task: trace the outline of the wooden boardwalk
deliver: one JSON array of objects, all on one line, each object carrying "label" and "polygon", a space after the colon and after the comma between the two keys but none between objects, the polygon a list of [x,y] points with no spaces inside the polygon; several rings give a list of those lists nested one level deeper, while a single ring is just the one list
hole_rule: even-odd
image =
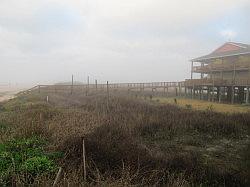
[{"label": "wooden boardwalk", "polygon": [[245,103],[249,103],[250,94],[250,79],[243,79],[231,81],[220,79],[209,79],[205,78],[203,79],[188,79],[184,81],[176,82],[160,82],[138,83],[114,83],[98,84],[97,81],[93,84],[74,84],[72,80],[72,84],[38,85],[26,91],[20,92],[20,94],[37,93],[67,93],[71,94],[76,93],[83,93],[87,95],[91,95],[91,93],[110,93],[119,91],[124,92],[131,93],[138,92],[146,94],[162,94],[166,96],[182,96],[189,97],[195,99],[203,99],[214,102],[215,101],[221,102],[222,101],[234,103],[235,102]]},{"label": "wooden boardwalk", "polygon": [[108,90],[113,91],[111,90],[130,91],[157,91],[166,93],[170,91],[170,90],[174,90],[178,94],[182,92],[184,88],[184,82],[160,82],[140,83],[111,83],[107,82],[106,84],[97,84],[97,82],[94,84],[71,84],[63,85],[65,84],[45,85],[38,85],[32,88],[22,92],[21,94],[24,94],[32,92],[44,93],[53,92],[57,93],[62,92],[67,92],[72,93],[74,92],[85,91],[89,92],[94,91],[104,91],[108,89]]}]

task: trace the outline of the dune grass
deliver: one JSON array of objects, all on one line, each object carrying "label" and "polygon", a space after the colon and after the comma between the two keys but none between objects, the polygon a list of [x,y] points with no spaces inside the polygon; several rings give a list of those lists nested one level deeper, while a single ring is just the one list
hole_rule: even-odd
[{"label": "dune grass", "polygon": [[[249,113],[218,113],[213,110],[192,110],[167,104],[160,105],[146,100],[138,100],[138,98],[121,95],[110,95],[108,106],[106,95],[93,95],[85,96],[81,93],[70,94],[49,94],[49,103],[46,102],[46,94],[35,94],[20,96],[7,102],[0,104],[0,143],[4,146],[3,153],[8,149],[9,142],[16,142],[20,140],[25,143],[24,147],[14,147],[14,154],[34,152],[35,145],[27,148],[25,141],[32,139],[46,140],[46,144],[39,144],[38,152],[25,160],[17,162],[20,166],[16,167],[23,169],[22,165],[32,166],[30,171],[40,171],[28,176],[18,168],[18,172],[7,172],[16,170],[14,165],[9,162],[4,167],[9,176],[3,181],[7,184],[24,185],[30,184],[47,186],[52,185],[57,172],[53,169],[63,167],[63,176],[57,185],[62,186],[153,186],[249,186],[249,147],[250,117]],[[87,163],[87,180],[83,181],[82,143],[83,138],[85,142]],[[61,153],[61,157],[50,157],[48,153]],[[33,166],[37,163],[39,167]]]},{"label": "dune grass", "polygon": [[246,113],[250,112],[250,106],[248,105],[243,105],[237,104],[231,105],[233,104],[227,104],[214,102],[210,102],[203,100],[193,99],[174,97],[168,97],[170,98],[162,97],[157,97],[153,98],[154,101],[158,100],[160,103],[171,104],[177,105],[184,108],[191,108],[195,110],[199,110],[203,111],[208,110],[214,110],[215,112],[228,113]]}]

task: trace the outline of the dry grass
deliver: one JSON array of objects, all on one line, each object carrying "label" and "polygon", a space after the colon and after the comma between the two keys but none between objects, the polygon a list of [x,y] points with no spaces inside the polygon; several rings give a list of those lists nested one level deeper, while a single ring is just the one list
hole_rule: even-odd
[{"label": "dry grass", "polygon": [[[218,103],[205,101],[203,100],[194,99],[180,98],[176,98],[177,104],[179,106],[186,108],[190,106],[193,108],[191,109],[199,110],[203,110],[201,111],[208,110],[214,110],[215,112],[230,113],[246,113],[250,112],[250,107],[248,106],[240,105],[234,104],[236,105]],[[156,97],[152,99],[154,100],[158,100],[160,103],[167,104],[172,104],[176,105],[174,98],[175,97],[167,98],[160,97]]]},{"label": "dry grass", "polygon": [[[45,102],[46,95],[34,95],[21,96],[0,106],[0,122],[8,126],[7,130],[1,131],[1,142],[18,137],[40,136],[50,141],[46,149],[53,151],[60,151],[64,152],[64,157],[57,161],[58,165],[62,166],[64,171],[60,186],[71,184],[71,186],[80,185],[126,186],[135,185],[159,185],[170,186],[209,185],[245,186],[249,184],[248,178],[249,148],[250,115],[248,113],[234,114],[217,113],[211,110],[205,111],[196,111],[166,104],[160,105],[153,102],[146,102],[137,98],[126,97],[121,95],[111,95],[108,106],[106,95],[88,96],[81,94],[68,95],[62,94],[49,94],[50,102]],[[82,160],[82,138],[85,138],[87,155],[87,181],[83,181]],[[42,178],[39,183],[47,183]]]}]

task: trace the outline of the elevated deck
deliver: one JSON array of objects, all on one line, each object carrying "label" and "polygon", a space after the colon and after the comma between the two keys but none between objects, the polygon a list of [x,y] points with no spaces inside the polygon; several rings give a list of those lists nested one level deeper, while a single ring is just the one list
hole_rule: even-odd
[{"label": "elevated deck", "polygon": [[250,67],[250,64],[246,64],[242,63],[242,64],[211,64],[203,66],[194,66],[193,68],[193,72],[196,73],[203,73],[220,72],[224,72],[241,71],[249,71]]},{"label": "elevated deck", "polygon": [[213,79],[206,78],[202,79],[186,79],[184,83],[185,88],[186,87],[201,86],[213,86],[218,87],[235,86],[242,86],[249,87],[250,85],[250,78],[248,79],[241,79],[231,80],[217,79]]}]

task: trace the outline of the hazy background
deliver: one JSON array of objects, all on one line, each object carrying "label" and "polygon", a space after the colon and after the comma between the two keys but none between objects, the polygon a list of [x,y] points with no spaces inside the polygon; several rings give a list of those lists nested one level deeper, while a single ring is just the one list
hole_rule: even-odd
[{"label": "hazy background", "polygon": [[229,40],[250,44],[250,0],[244,0],[115,0],[0,0],[0,84],[8,84],[17,85],[26,84],[51,83],[70,80],[71,74],[75,74],[75,79],[79,81],[85,81],[88,74],[92,80],[97,79],[102,81],[119,82],[177,81],[190,77],[190,64],[189,59],[209,53],[220,45]]}]

